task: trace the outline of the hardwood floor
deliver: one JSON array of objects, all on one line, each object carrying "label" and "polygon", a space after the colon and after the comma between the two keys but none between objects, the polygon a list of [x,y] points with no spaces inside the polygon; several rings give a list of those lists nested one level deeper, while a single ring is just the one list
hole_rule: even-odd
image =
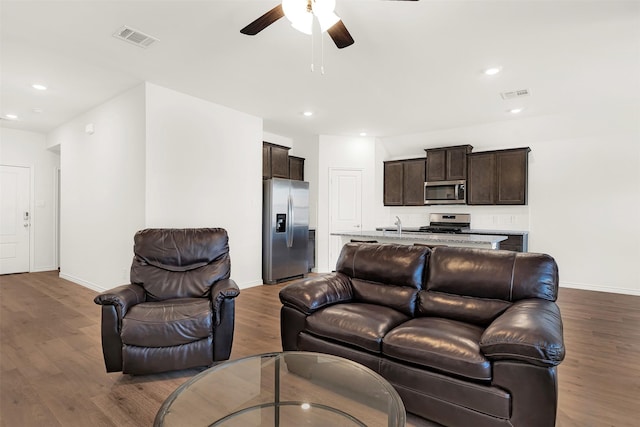
[{"label": "hardwood floor", "polygon": [[[95,292],[59,278],[57,272],[45,272],[0,276],[0,426],[151,426],[156,413],[165,398],[176,388],[200,370],[191,370],[139,377],[105,372],[101,351],[100,330],[100,307],[93,303]],[[628,427],[640,425],[640,297],[567,289],[562,288],[559,303],[562,311],[567,357],[558,370],[560,395],[557,426],[566,427],[605,426]],[[236,301],[236,329],[231,359],[259,353],[280,351],[278,291],[285,285],[270,285],[243,290]],[[429,425],[411,416],[409,426]]]}]

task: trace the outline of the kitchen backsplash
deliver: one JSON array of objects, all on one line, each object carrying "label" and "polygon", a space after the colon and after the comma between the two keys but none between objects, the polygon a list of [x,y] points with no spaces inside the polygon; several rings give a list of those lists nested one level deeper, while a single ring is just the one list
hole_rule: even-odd
[{"label": "kitchen backsplash", "polygon": [[401,219],[403,227],[417,227],[429,224],[429,214],[434,213],[467,213],[471,215],[471,228],[474,229],[529,231],[529,210],[528,206],[443,206],[432,207],[420,206],[418,207],[393,207],[389,208],[389,216],[385,224],[376,224],[376,226],[393,226],[396,215]]}]

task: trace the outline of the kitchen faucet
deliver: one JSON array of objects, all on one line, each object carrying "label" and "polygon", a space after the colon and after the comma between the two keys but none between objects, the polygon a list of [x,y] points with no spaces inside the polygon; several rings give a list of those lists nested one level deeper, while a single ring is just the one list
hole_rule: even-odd
[{"label": "kitchen faucet", "polygon": [[402,230],[402,224],[400,219],[397,215],[396,218],[396,222],[393,224],[397,226],[397,230],[398,234],[401,234]]}]

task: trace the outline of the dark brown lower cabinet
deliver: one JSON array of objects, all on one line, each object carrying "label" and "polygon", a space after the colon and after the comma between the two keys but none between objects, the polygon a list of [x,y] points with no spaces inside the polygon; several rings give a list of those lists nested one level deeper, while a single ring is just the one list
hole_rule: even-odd
[{"label": "dark brown lower cabinet", "polygon": [[523,235],[507,235],[508,239],[500,243],[500,250],[507,250],[519,252],[528,252],[527,235]]},{"label": "dark brown lower cabinet", "polygon": [[530,147],[512,149],[486,152],[470,153],[467,157],[467,204],[472,205],[527,205],[528,165],[528,155]]},{"label": "dark brown lower cabinet", "polygon": [[469,233],[463,233],[463,234],[486,235],[502,235],[507,236],[507,240],[502,241],[499,245],[500,245],[499,249],[504,250],[508,250],[518,252],[528,252],[528,233],[526,232],[501,231],[497,230],[494,231],[490,230],[483,230],[481,231],[473,231]]},{"label": "dark brown lower cabinet", "polygon": [[308,262],[309,266],[308,267],[308,271],[311,272],[315,266],[315,230],[313,229],[309,229],[309,237],[307,250]]}]

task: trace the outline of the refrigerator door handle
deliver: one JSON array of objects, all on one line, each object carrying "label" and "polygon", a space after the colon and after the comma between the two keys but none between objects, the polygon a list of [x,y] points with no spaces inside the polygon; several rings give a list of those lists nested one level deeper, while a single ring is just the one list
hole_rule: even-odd
[{"label": "refrigerator door handle", "polygon": [[287,208],[289,220],[287,226],[287,247],[291,248],[293,245],[293,219],[294,221],[293,214],[293,203],[291,195],[288,196],[287,204]]}]

